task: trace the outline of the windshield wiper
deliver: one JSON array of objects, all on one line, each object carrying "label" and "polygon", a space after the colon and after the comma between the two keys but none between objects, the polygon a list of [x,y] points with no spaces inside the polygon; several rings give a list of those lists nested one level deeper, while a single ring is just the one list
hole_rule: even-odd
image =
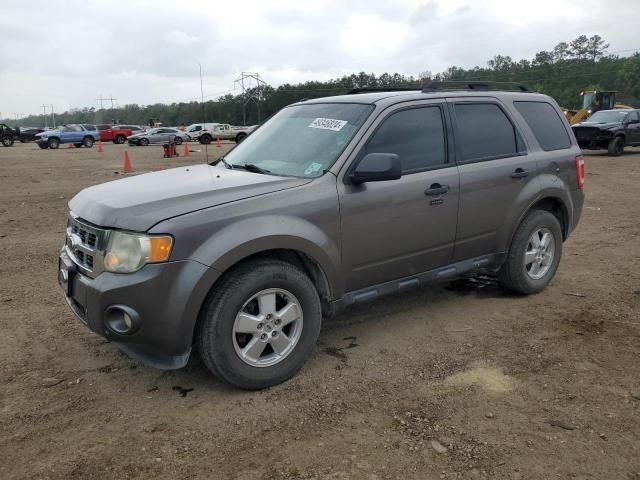
[{"label": "windshield wiper", "polygon": [[230,164],[225,160],[224,156],[220,157],[210,164],[213,166],[217,166],[216,165],[221,162],[224,164],[225,168],[230,169],[232,168]]},{"label": "windshield wiper", "polygon": [[234,164],[230,166],[233,168],[243,169],[250,172],[262,174],[266,174],[271,173],[270,170],[267,170],[260,167],[254,164]]}]

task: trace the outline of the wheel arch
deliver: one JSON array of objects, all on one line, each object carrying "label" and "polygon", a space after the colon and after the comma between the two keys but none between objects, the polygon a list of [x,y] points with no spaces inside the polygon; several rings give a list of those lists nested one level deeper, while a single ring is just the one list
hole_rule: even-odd
[{"label": "wheel arch", "polygon": [[516,232],[528,214],[534,210],[543,210],[552,213],[559,221],[563,237],[563,242],[568,236],[570,231],[571,219],[567,202],[570,202],[569,198],[554,192],[547,192],[542,194],[530,203],[527,208],[523,210],[514,226],[510,231],[507,242],[504,246],[505,251],[508,251],[510,247]]}]

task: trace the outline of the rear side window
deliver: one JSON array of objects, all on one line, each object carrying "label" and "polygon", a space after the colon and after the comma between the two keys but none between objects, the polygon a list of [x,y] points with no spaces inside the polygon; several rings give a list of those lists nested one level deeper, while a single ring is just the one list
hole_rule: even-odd
[{"label": "rear side window", "polygon": [[457,140],[460,156],[459,160],[463,162],[492,159],[518,155],[524,148],[516,129],[500,107],[495,104],[469,103],[471,104],[454,104],[457,129]]},{"label": "rear side window", "polygon": [[561,119],[553,106],[545,102],[516,101],[514,104],[520,113],[529,125],[542,149],[546,151],[565,149],[571,147],[571,142],[569,136]]},{"label": "rear side window", "polygon": [[424,107],[399,111],[386,119],[373,135],[365,148],[364,154],[373,153],[389,153],[396,154],[400,157],[403,174],[441,166],[446,163],[446,156],[444,126],[440,107]]}]

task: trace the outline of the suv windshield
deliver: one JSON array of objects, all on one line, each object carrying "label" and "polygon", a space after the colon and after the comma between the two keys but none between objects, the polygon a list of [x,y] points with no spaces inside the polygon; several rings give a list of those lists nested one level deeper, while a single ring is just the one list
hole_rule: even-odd
[{"label": "suv windshield", "polygon": [[595,113],[585,121],[591,123],[606,123],[623,122],[629,112],[623,111],[600,111]]},{"label": "suv windshield", "polygon": [[283,109],[225,156],[226,163],[233,166],[253,165],[274,175],[306,177],[317,177],[322,175],[336,160],[373,109],[372,105],[340,103],[297,105]]}]

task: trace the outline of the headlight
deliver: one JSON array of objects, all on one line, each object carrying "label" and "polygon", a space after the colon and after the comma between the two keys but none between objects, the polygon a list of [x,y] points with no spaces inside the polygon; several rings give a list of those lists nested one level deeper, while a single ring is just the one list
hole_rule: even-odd
[{"label": "headlight", "polygon": [[154,263],[167,261],[171,252],[173,240],[171,236],[153,236],[142,234],[131,233],[114,231],[110,233],[109,241],[104,261],[104,266],[107,271],[119,273],[131,273],[138,270],[148,263]]}]

